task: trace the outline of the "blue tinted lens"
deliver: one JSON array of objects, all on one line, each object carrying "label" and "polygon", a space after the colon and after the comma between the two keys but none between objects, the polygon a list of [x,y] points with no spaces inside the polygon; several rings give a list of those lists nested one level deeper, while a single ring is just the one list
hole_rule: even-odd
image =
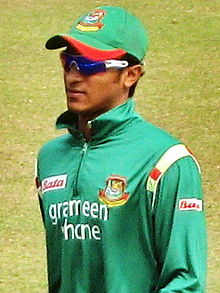
[{"label": "blue tinted lens", "polygon": [[71,55],[67,53],[63,52],[62,54],[61,52],[61,60],[64,68],[67,72],[71,70],[72,66],[75,66],[80,73],[86,75],[90,75],[98,73],[105,72],[106,70],[106,68],[104,62],[100,61],[94,61],[82,56],[77,56]]},{"label": "blue tinted lens", "polygon": [[94,61],[81,56],[77,56],[75,59],[77,60],[75,61],[78,67],[79,71],[83,74],[88,74],[86,75],[94,74],[102,72],[105,72],[106,70],[104,62],[100,61]]}]

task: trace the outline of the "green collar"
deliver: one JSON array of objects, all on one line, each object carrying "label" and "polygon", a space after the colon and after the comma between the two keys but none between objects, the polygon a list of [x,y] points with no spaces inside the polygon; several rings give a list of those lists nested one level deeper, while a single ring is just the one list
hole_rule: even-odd
[{"label": "green collar", "polygon": [[[115,131],[119,131],[124,128],[124,126],[131,122],[133,119],[139,117],[134,111],[134,103],[133,99],[129,99],[129,100],[122,104],[114,108],[92,120],[88,122],[92,130],[92,139],[100,139],[108,136]],[[60,115],[57,120],[56,125],[56,129],[62,129],[67,128],[71,134],[77,137],[82,137],[82,135],[77,128],[77,115],[71,111],[67,110],[67,111]]]}]

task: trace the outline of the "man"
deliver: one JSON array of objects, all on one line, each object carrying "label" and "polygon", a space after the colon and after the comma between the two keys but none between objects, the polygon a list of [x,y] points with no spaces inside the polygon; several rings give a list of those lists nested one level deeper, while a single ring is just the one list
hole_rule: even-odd
[{"label": "man", "polygon": [[68,130],[66,134],[47,143],[39,152],[37,168],[37,184],[39,191],[40,205],[46,232],[49,292],[76,293],[139,293],[204,292],[206,261],[206,238],[199,166],[193,156],[184,145],[164,131],[143,120],[134,110],[133,96],[136,84],[143,73],[143,59],[147,51],[148,43],[144,27],[134,15],[119,7],[102,6],[80,17],[73,25],[69,34],[53,36],[45,43],[48,49],[64,48],[60,55],[63,68],[68,110],[59,117],[56,124],[58,129],[64,128]]}]

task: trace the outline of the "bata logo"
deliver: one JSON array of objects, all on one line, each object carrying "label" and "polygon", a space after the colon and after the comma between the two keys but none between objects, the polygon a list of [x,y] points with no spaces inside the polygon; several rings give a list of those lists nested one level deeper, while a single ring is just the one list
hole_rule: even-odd
[{"label": "bata logo", "polygon": [[179,202],[179,210],[189,210],[202,211],[203,207],[202,209],[202,200],[200,200],[196,198],[189,198],[187,199],[181,199]]},{"label": "bata logo", "polygon": [[47,178],[45,178],[42,182],[42,193],[44,193],[48,191],[61,189],[65,188],[67,179],[67,175],[62,175],[58,176],[54,176]]}]

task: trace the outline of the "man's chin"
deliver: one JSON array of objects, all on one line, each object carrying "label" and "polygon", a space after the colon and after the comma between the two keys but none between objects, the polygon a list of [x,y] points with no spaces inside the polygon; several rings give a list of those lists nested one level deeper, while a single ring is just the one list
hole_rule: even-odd
[{"label": "man's chin", "polygon": [[82,114],[82,115],[87,113],[88,111],[81,105],[74,103],[68,102],[67,105],[68,110],[75,113],[79,115]]}]

